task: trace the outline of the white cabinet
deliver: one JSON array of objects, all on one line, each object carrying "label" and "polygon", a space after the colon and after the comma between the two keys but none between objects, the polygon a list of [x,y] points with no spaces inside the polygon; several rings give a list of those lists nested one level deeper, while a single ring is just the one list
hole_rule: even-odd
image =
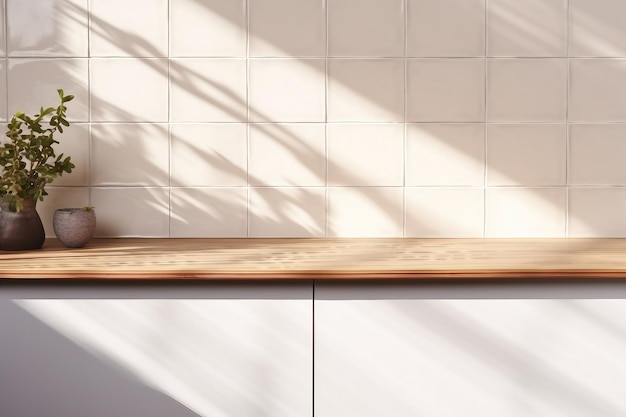
[{"label": "white cabinet", "polygon": [[52,417],[196,417],[243,417],[258,416],[289,417],[312,416],[312,284],[298,285],[221,285],[118,287],[61,286],[0,288],[0,415],[15,417],[47,416]]},{"label": "white cabinet", "polygon": [[626,416],[626,397],[622,394],[626,383],[626,320],[626,294],[623,288],[608,286],[603,293],[598,286],[563,287],[521,286],[470,286],[456,283],[449,287],[433,285],[418,286],[354,286],[318,285],[316,289],[315,312],[315,353],[314,392],[316,417],[373,416],[413,417],[418,416],[454,417],[601,416]]},{"label": "white cabinet", "polygon": [[626,283],[615,281],[610,283],[424,284],[383,285],[358,283],[348,285],[330,284],[230,284],[117,286],[57,285],[8,285],[0,287],[0,416],[27,417],[42,415],[49,417],[353,417],[504,417],[623,417],[626,413],[626,360]]}]

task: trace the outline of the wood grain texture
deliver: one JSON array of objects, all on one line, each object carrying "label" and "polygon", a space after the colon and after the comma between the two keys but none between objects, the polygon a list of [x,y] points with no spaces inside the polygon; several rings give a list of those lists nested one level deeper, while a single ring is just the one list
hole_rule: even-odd
[{"label": "wood grain texture", "polygon": [[211,280],[306,280],[445,279],[572,278],[626,278],[626,239],[421,239],[399,238],[363,239],[263,239],[259,238],[221,239],[167,239],[118,238],[114,239],[94,239],[86,247],[79,249],[67,249],[54,239],[48,239],[42,250],[19,252],[0,252],[0,279],[38,279]]}]

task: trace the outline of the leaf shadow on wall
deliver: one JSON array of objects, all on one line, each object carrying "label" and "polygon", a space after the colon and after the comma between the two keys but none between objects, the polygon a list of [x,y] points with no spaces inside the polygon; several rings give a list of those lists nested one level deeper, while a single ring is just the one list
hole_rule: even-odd
[{"label": "leaf shadow on wall", "polygon": [[[272,229],[288,235],[293,233],[304,236],[317,236],[332,235],[335,230],[327,218],[328,196],[320,206],[307,204],[307,197],[298,196],[282,184],[269,184],[273,189],[279,196],[262,193],[256,194],[260,206],[271,207],[271,212],[263,209],[258,220],[252,211],[246,214],[246,233],[254,232],[254,224],[258,221],[261,226],[257,229],[261,235]],[[319,178],[329,192],[327,172],[341,172],[350,188],[360,194],[361,200],[375,207],[380,218],[396,224],[403,222],[394,211],[398,205],[398,201],[386,200],[384,195],[378,193],[370,194],[366,193],[368,182],[340,164],[326,161],[327,166],[322,171],[315,161],[326,158],[326,153],[305,143],[297,134],[281,128],[280,124],[275,124],[264,133],[274,138],[303,168]],[[174,67],[172,74],[163,63],[169,58],[163,57],[142,60],[166,82],[171,78],[176,85],[198,100],[216,108],[233,120],[247,123],[248,117],[242,109],[248,108],[248,104],[241,94],[221,84],[206,74],[186,68]],[[463,218],[464,213],[454,210],[442,217],[436,205],[455,205],[444,198],[427,207],[423,206],[410,207],[407,200],[406,208],[399,207],[400,212],[405,211],[405,223],[417,225],[414,229],[417,235],[436,233],[436,227],[423,220],[421,213],[425,214],[424,218],[435,219],[434,224],[448,222],[454,225],[456,218]],[[117,42],[124,47],[130,56],[159,57],[160,52],[146,40],[126,33],[94,16],[92,20],[92,30]],[[546,205],[552,207],[546,217],[548,222],[565,233],[567,203],[564,183],[557,183],[553,188],[557,194],[537,192],[534,200],[542,200],[540,204],[531,203],[529,210],[541,217]],[[180,199],[179,213],[172,211],[167,200],[171,189],[169,184],[164,185],[155,180],[142,185],[160,187],[164,194],[149,204],[161,219],[171,217],[185,220],[185,210],[192,212],[198,207],[211,205],[211,200],[201,196],[186,196]],[[353,93],[374,106],[378,106],[392,114],[398,109],[385,108],[386,104],[381,102],[364,87],[362,81],[347,74],[335,73],[330,81]],[[146,175],[161,178],[162,174],[171,175],[163,163],[154,163],[145,153],[133,152],[137,169],[144,171]],[[211,222],[232,222],[232,217],[223,213],[241,213],[250,204],[239,199],[231,204],[226,197],[219,204],[220,208],[212,215]],[[606,226],[593,215],[593,203],[591,208],[585,206],[580,209],[569,207],[569,216],[583,224],[588,223],[591,234],[595,228],[605,233]],[[132,114],[110,102],[93,97],[93,102],[105,113],[118,115],[120,119],[130,118]],[[524,186],[514,173],[509,171],[509,166],[482,160],[476,160],[491,172],[499,171],[502,176],[510,178],[512,182]],[[260,35],[264,41],[281,49],[288,55],[295,51],[289,51],[291,42],[284,42],[271,30]],[[108,221],[113,222],[125,208],[120,207],[113,210],[106,209],[100,214],[104,224]],[[305,225],[299,224],[298,211],[304,206],[308,207],[305,216],[311,217]],[[219,15],[224,12],[218,8],[212,9],[208,3],[196,2],[198,7]],[[73,3],[67,6],[68,12],[78,14],[87,12]],[[249,108],[249,114],[262,119],[267,118],[261,109]],[[246,173],[249,185],[263,184],[263,180]],[[235,231],[227,231],[233,235],[240,236],[244,227],[240,218]],[[102,228],[98,231],[100,236],[115,235],[117,230]],[[243,168],[239,166],[232,166],[233,174],[241,177]],[[207,164],[224,162],[216,153],[213,160],[207,160]],[[461,187],[465,185],[450,183],[438,187]],[[484,214],[484,204],[478,203],[476,210]],[[216,94],[208,94],[196,86],[204,86],[206,91],[212,91]],[[127,190],[133,184],[121,184],[120,188]],[[471,222],[481,222],[480,216],[476,215]],[[193,227],[195,219],[185,226],[189,229]],[[104,183],[96,187],[118,186]],[[226,13],[220,16],[228,21],[230,17]],[[307,59],[299,59],[300,64],[306,65]],[[283,222],[287,223],[283,233],[280,226]],[[487,213],[486,218],[490,218],[498,213]],[[156,233],[160,235],[170,234],[169,224],[166,233]],[[258,124],[258,129],[266,129],[263,124]],[[524,188],[533,193],[531,185]],[[314,193],[316,202],[321,197]],[[359,158],[359,153],[355,152],[354,158]],[[471,230],[472,235],[476,236],[476,231]],[[467,158],[476,158],[473,154]],[[397,114],[402,120],[404,116]],[[304,193],[310,193],[308,188]],[[248,186],[241,185],[242,189]]]},{"label": "leaf shadow on wall", "polygon": [[[326,214],[324,188],[327,171],[341,172],[346,183],[367,185],[364,181],[340,166],[326,161],[325,150],[312,145],[284,126],[290,124],[268,124],[258,123],[253,127],[265,136],[272,138],[276,145],[284,150],[296,164],[313,179],[311,186],[302,184],[270,183],[245,171],[245,167],[234,164],[215,151],[207,151],[200,137],[195,144],[187,144],[189,153],[204,149],[204,165],[219,167],[233,177],[246,178],[248,184],[259,187],[260,192],[254,195],[258,200],[256,207],[270,208],[269,213],[263,212],[256,218],[253,207],[249,215],[251,232],[258,228],[258,235],[287,236],[324,236],[326,232]],[[208,75],[181,65],[175,65],[169,70],[160,63],[161,58],[141,60],[164,80],[168,79],[188,95],[210,107],[216,108],[230,120],[243,123],[247,122],[245,97],[241,97],[238,93],[214,80]],[[92,17],[92,29],[114,39],[124,39],[124,47],[130,56],[143,56],[158,55],[158,51],[143,39],[127,34],[107,23]],[[167,171],[166,164],[157,164],[144,153],[137,150],[132,152],[133,163],[128,165],[142,171],[139,175],[146,177],[143,186],[158,185],[152,180]],[[181,193],[179,212],[170,212],[174,221],[184,221],[186,210],[193,212],[195,208],[212,205],[210,200],[200,201],[197,196],[185,195],[186,187],[172,187],[173,193]],[[207,222],[217,224],[232,221],[232,213],[239,213],[247,208],[241,200],[229,203],[224,198],[209,216]],[[100,107],[102,112],[110,114],[121,119],[132,118],[132,114],[94,96],[92,104]],[[377,207],[380,214],[386,217],[389,205],[398,205],[397,201],[391,203],[371,198],[366,192],[363,197]],[[272,120],[264,112],[258,109],[250,109],[257,119]],[[216,183],[206,178],[205,187],[224,186],[234,186]],[[98,234],[103,236],[116,234],[112,229],[100,229]],[[114,220],[113,216],[102,214],[102,225]],[[124,143],[119,141],[119,147],[112,154],[123,154],[122,150],[126,150]],[[241,236],[241,226],[230,232],[230,236]],[[157,203],[158,211],[164,213],[168,211],[168,207]],[[395,214],[388,221],[397,223],[400,219]],[[103,183],[96,186],[107,187],[120,185]],[[266,193],[261,190],[265,187],[273,187]],[[122,186],[138,186],[130,183]],[[190,222],[186,227],[194,228]],[[306,204],[312,200],[316,204]],[[114,147],[113,143],[104,146]],[[277,232],[271,233],[273,227]],[[123,140],[134,140],[130,137]],[[238,184],[239,188],[246,184]]]}]

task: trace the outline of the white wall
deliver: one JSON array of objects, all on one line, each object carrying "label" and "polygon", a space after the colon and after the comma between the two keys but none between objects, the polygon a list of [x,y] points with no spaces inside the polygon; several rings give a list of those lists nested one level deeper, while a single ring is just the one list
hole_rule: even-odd
[{"label": "white wall", "polygon": [[0,120],[20,109],[32,111],[39,105],[54,105],[56,87],[78,96],[69,109],[75,123],[63,140],[62,150],[71,154],[78,166],[74,173],[55,182],[40,209],[49,234],[53,210],[59,206],[96,205],[99,236],[239,236],[550,237],[625,236],[626,174],[622,158],[626,116],[626,53],[625,4],[614,0],[210,0],[6,0],[2,17],[7,37],[0,40],[0,92]]}]

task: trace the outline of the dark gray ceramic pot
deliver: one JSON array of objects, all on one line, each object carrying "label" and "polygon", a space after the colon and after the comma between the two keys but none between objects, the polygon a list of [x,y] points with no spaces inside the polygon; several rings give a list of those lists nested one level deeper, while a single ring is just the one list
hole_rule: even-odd
[{"label": "dark gray ceramic pot", "polygon": [[43,245],[45,241],[45,232],[40,218],[36,210],[37,199],[26,199],[22,201],[23,207],[19,212],[11,211],[8,203],[4,202],[0,203],[0,250],[7,250],[14,251],[40,249]]},{"label": "dark gray ceramic pot", "polygon": [[53,217],[53,228],[57,239],[67,247],[74,248],[79,248],[84,246],[93,236],[95,232],[96,222],[96,217],[94,209],[88,210],[81,208],[62,208],[56,210]]}]

